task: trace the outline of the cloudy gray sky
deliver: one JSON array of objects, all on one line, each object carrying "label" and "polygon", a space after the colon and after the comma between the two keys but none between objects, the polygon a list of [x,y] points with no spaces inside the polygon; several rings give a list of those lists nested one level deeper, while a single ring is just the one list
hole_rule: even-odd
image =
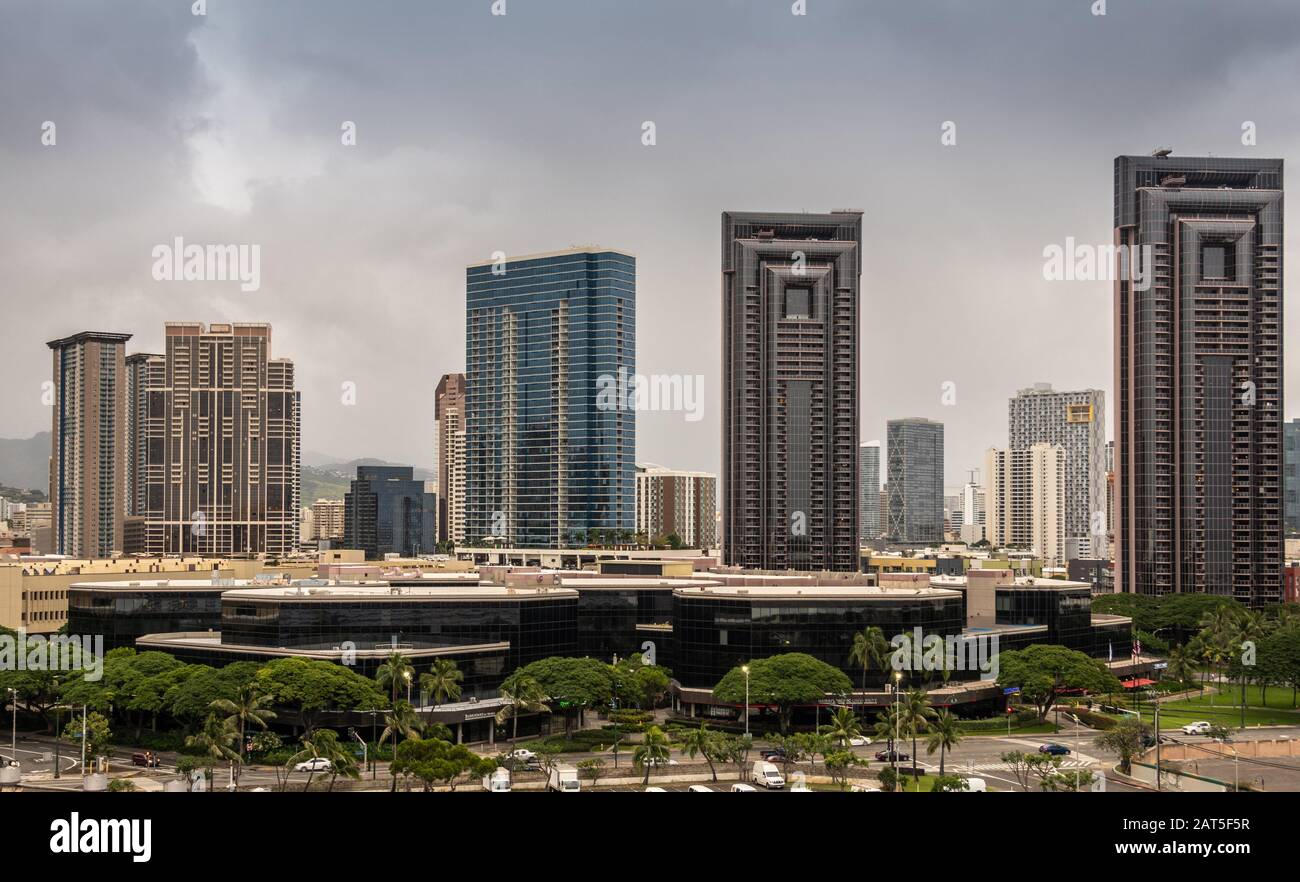
[{"label": "cloudy gray sky", "polygon": [[[989,445],[1006,443],[1006,398],[1041,380],[1062,387],[1112,387],[1110,284],[1043,280],[1043,247],[1066,240],[1110,242],[1113,156],[1165,146],[1187,153],[1291,158],[1300,141],[1300,6],[1293,1],[1106,0],[1106,16],[1091,15],[1092,0],[807,0],[807,15],[791,15],[791,0],[506,0],[507,15],[493,17],[491,0],[362,3],[208,0],[206,16],[192,16],[189,2],[0,2],[0,262],[5,310],[0,327],[0,437],[25,437],[50,425],[39,391],[50,370],[46,340],[87,328],[134,333],[134,351],[159,351],[165,320],[272,322],[275,354],[295,359],[304,402],[303,449],[342,457],[371,456],[432,466],[434,455],[433,389],[441,373],[464,368],[464,265],[490,257],[600,242],[638,255],[638,370],[705,377],[705,419],[686,423],[680,414],[640,414],[637,458],[712,471],[719,465],[720,211],[864,209],[862,396],[863,440],[883,437],[886,418],[925,415],[947,424],[947,484],[957,486]],[[235,284],[154,282],[150,249],[173,240],[261,244],[262,289],[243,294]],[[1287,360],[1287,416],[1297,416],[1300,359]],[[356,147],[340,144],[342,122],[356,122]],[[56,122],[57,145],[41,146],[41,125]],[[1242,122],[1255,122],[1257,146],[1241,145]],[[340,404],[344,381],[356,383],[357,405]],[[940,144],[943,122],[956,123],[956,145]],[[943,382],[957,382],[956,404],[941,404]],[[645,120],[656,122],[657,144],[640,143]],[[1296,310],[1287,310],[1286,335],[1300,340]]]}]

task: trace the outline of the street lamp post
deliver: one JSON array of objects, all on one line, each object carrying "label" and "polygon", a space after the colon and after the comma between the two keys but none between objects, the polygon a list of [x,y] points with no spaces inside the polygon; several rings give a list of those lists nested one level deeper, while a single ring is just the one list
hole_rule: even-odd
[{"label": "street lamp post", "polygon": [[742,667],[745,677],[745,734],[747,738],[750,737],[750,668],[748,664]]},{"label": "street lamp post", "polygon": [[11,697],[12,704],[11,707],[12,712],[11,735],[11,754],[10,759],[15,765],[17,764],[16,747],[16,729],[17,707],[17,694],[16,689],[11,687],[7,689]]},{"label": "street lamp post", "polygon": [[894,742],[891,748],[891,765],[897,778],[897,766],[899,739],[899,734],[900,712],[901,711],[900,700],[901,671],[894,671],[895,708],[894,719]]},{"label": "street lamp post", "polygon": [[83,779],[86,773],[87,726],[87,706],[83,703],[83,714],[81,754],[81,770]]},{"label": "street lamp post", "polygon": [[411,702],[411,694],[412,680],[411,671],[406,671],[403,676],[406,682],[407,698],[408,706]]},{"label": "street lamp post", "polygon": [[57,692],[59,684],[57,677],[53,682],[56,698],[55,711],[56,717],[54,735],[55,733],[55,760],[54,777],[56,780],[61,778],[61,749],[60,714],[61,707],[57,700]]}]

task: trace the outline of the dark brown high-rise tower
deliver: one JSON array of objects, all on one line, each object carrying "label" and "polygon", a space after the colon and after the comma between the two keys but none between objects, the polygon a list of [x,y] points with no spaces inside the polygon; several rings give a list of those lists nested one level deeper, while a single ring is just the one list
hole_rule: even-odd
[{"label": "dark brown high-rise tower", "polygon": [[1186,592],[1231,596],[1253,606],[1280,600],[1283,364],[1282,324],[1283,162],[1275,159],[1203,158],[1176,157],[1159,150],[1155,156],[1118,156],[1114,165],[1115,244],[1123,247],[1115,285],[1116,501],[1116,582],[1119,590],[1152,595]]},{"label": "dark brown high-rise tower", "polygon": [[858,570],[858,341],[861,211],[837,211],[827,214],[723,212],[722,221],[723,325],[723,536],[726,563],[757,569]]}]

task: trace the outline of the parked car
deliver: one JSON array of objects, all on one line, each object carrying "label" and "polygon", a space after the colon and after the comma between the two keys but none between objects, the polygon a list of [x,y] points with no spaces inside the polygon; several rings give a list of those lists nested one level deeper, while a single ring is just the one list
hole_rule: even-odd
[{"label": "parked car", "polygon": [[317,757],[297,764],[293,767],[296,772],[323,772],[332,771],[332,766],[330,760],[322,757]]},{"label": "parked car", "polygon": [[757,792],[757,789],[752,785],[744,783],[736,783],[731,786],[730,791],[733,792]]},{"label": "parked car", "polygon": [[908,762],[911,758],[909,754],[902,752],[886,750],[882,750],[875,754],[876,760],[882,762]]},{"label": "parked car", "polygon": [[882,792],[879,788],[856,784],[852,784],[851,787],[851,792]]},{"label": "parked car", "polygon": [[1059,756],[1069,755],[1071,751],[1069,747],[1058,743],[1047,743],[1039,746],[1039,752],[1050,755]]},{"label": "parked car", "polygon": [[696,784],[688,786],[687,792],[715,792],[708,786]]},{"label": "parked car", "polygon": [[507,759],[525,762],[530,762],[536,760],[537,756],[535,752],[531,750],[523,748],[519,748],[514,750],[507,754]]},{"label": "parked car", "polygon": [[656,786],[650,786],[644,788],[642,792],[668,792],[665,788]]},{"label": "parked car", "polygon": [[1212,724],[1207,721],[1196,721],[1181,727],[1183,733],[1189,735],[1208,735],[1212,728]]},{"label": "parked car", "polygon": [[650,757],[645,760],[645,765],[651,767],[658,767],[674,765],[679,765],[678,761],[670,758],[664,758]]},{"label": "parked car", "polygon": [[768,761],[757,761],[752,766],[750,779],[752,783],[760,785],[768,789],[783,789],[785,785],[785,780],[775,765]]},{"label": "parked car", "polygon": [[763,749],[759,754],[765,761],[783,761],[787,755],[787,751],[781,747]]}]

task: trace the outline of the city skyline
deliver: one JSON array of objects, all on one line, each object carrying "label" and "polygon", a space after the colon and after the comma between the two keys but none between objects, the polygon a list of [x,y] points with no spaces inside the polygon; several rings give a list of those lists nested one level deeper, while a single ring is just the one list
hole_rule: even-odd
[{"label": "city skyline", "polygon": [[[373,30],[348,29],[346,7],[224,4],[199,22],[185,10],[46,11],[135,58],[127,81],[90,76],[91,62],[77,53],[4,106],[0,156],[15,173],[15,199],[0,215],[0,251],[15,290],[52,307],[0,331],[0,345],[11,354],[11,381],[0,393],[0,437],[26,437],[48,427],[37,343],[92,327],[133,332],[141,351],[160,351],[165,320],[266,321],[279,328],[278,347],[294,355],[304,402],[304,455],[377,458],[431,468],[436,444],[432,397],[387,373],[374,351],[409,352],[411,374],[432,381],[463,366],[462,267],[498,250],[515,255],[589,241],[616,243],[637,254],[642,309],[637,362],[645,372],[704,377],[703,420],[688,423],[679,413],[639,414],[637,459],[719,473],[720,390],[715,229],[717,212],[732,206],[772,209],[864,206],[861,440],[883,438],[886,419],[918,413],[948,426],[945,472],[955,477],[980,464],[985,447],[1005,443],[1002,409],[1013,392],[1037,382],[1104,390],[1114,422],[1109,283],[1045,281],[1043,247],[1067,241],[1109,243],[1108,190],[1113,156],[1172,145],[1178,154],[1285,156],[1300,143],[1289,93],[1260,102],[1269,80],[1294,74],[1296,22],[1266,2],[1239,11],[1228,45],[1209,11],[1151,3],[1098,17],[1026,4],[1001,14],[955,8],[936,28],[969,37],[917,64],[904,48],[922,13],[901,7],[866,11],[827,0],[798,20],[782,8],[752,13],[738,29],[725,11],[682,6],[689,35],[663,10],[610,9],[596,18],[580,3],[516,8],[499,20],[477,10],[378,9]],[[684,91],[719,64],[706,49],[737,59],[780,40],[792,49],[822,47],[831,72],[864,89],[863,114],[835,114],[836,99],[776,81],[762,98],[826,120],[832,137],[797,140],[785,129],[758,139],[744,118],[760,99],[730,81]],[[247,293],[231,282],[154,282],[150,249],[182,235],[190,242],[261,243],[261,288]],[[1014,314],[1015,344],[970,360],[959,346],[941,346],[913,372],[890,371],[909,351],[905,329],[1002,339]],[[553,29],[556,47],[599,31],[595,58],[552,61],[546,72],[520,79],[521,67],[539,51],[523,32]],[[669,65],[609,65],[606,84],[589,84],[586,65],[638,51],[639,37],[674,34]],[[326,56],[358,60],[342,69],[260,50],[291,29]],[[488,45],[503,64],[451,90],[428,91],[422,82],[453,81],[475,44]],[[1120,82],[1142,113],[1121,131],[1111,128],[1113,86]],[[1196,120],[1156,100],[1170,90],[1203,86]],[[423,54],[423,36],[450,26],[470,35],[464,45]],[[1013,155],[1026,186],[1009,189],[986,169],[1001,155]],[[412,398],[410,429],[376,435],[369,427]],[[579,103],[593,110],[576,149],[560,112]],[[0,36],[5,65],[30,66],[32,46]],[[381,306],[362,324],[342,320],[358,296]],[[1026,83],[1014,60],[1028,51],[1042,75]],[[30,32],[22,12],[7,12],[5,35]],[[833,49],[849,39],[872,49],[843,59]],[[270,76],[299,79],[296,92],[260,85]],[[44,119],[59,125],[55,147],[39,142]],[[340,124],[356,123],[356,148],[340,144]],[[1240,142],[1246,120],[1258,127],[1258,147]],[[389,64],[413,65],[417,75],[393,80]],[[1153,47],[1139,37],[1157,23],[1165,39]],[[129,109],[107,121],[94,108],[106,103]],[[852,157],[848,177],[831,174],[839,155]],[[944,121],[956,122],[956,144],[941,144]],[[424,120],[457,117],[455,135]],[[656,122],[656,145],[641,142],[646,120]],[[1207,60],[1190,72],[1175,62],[1191,54]],[[340,403],[343,382],[355,383],[355,404]],[[941,403],[945,381],[957,383],[955,404]],[[506,114],[474,112],[505,100]],[[1289,408],[1297,412],[1295,364]],[[799,173],[771,175],[784,161]]]}]

